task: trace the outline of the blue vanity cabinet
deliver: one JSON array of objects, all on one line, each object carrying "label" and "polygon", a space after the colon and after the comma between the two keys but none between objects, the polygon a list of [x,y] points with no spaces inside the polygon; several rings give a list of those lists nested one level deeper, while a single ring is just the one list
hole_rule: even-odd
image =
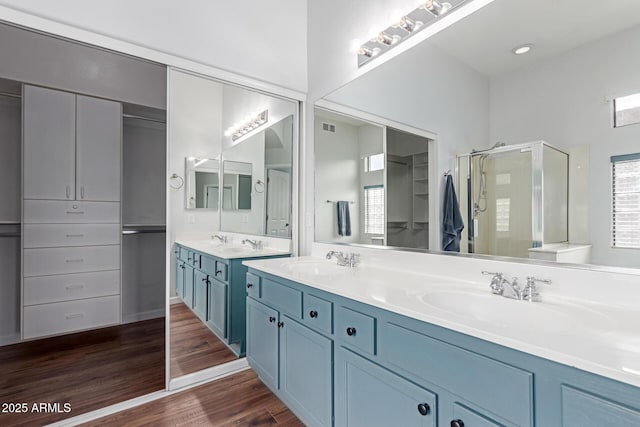
[{"label": "blue vanity cabinet", "polygon": [[228,338],[227,316],[228,316],[227,310],[228,292],[227,294],[228,285],[209,276],[208,287],[208,299],[206,319],[207,324],[220,338]]},{"label": "blue vanity cabinet", "polygon": [[302,310],[303,292],[267,279],[256,280],[256,276],[250,273],[247,276],[247,285],[251,284],[247,298],[247,356],[249,365],[255,370],[265,384],[271,388],[308,426],[330,426],[333,422],[333,339],[309,328],[302,323]]},{"label": "blue vanity cabinet", "polygon": [[206,321],[207,313],[207,299],[209,280],[209,276],[201,270],[195,269],[194,272],[194,286],[193,305],[192,307],[194,312],[201,320]]},{"label": "blue vanity cabinet", "polygon": [[175,271],[176,277],[175,281],[176,285],[176,293],[180,298],[184,298],[184,289],[185,267],[185,262],[181,260],[177,259],[176,262],[176,266]]},{"label": "blue vanity cabinet", "polygon": [[183,300],[189,307],[193,309],[194,303],[194,269],[192,265],[187,262],[184,265],[184,293]]}]

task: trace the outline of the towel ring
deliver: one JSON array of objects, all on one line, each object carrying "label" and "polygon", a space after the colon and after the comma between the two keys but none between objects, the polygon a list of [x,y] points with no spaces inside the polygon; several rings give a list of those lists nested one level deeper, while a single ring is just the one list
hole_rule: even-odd
[{"label": "towel ring", "polygon": [[184,180],[182,177],[175,173],[173,173],[170,177],[170,179],[174,180],[178,178],[179,182],[176,187],[171,183],[169,184],[172,189],[177,189],[175,190],[182,188],[184,184]]},{"label": "towel ring", "polygon": [[265,188],[264,182],[262,180],[258,179],[254,185],[254,189],[256,192],[256,193],[260,194],[264,192]]}]

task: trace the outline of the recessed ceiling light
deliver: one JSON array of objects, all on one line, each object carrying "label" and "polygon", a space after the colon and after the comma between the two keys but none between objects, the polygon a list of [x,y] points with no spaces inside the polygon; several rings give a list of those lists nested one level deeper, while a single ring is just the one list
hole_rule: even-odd
[{"label": "recessed ceiling light", "polygon": [[513,49],[512,50],[513,53],[517,55],[522,55],[527,53],[531,51],[534,45],[530,44],[523,44],[525,45],[518,46]]}]

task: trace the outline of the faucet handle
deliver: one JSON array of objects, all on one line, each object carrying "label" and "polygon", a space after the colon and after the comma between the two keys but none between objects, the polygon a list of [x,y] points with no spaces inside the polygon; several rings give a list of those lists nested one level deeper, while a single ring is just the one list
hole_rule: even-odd
[{"label": "faucet handle", "polygon": [[350,267],[354,267],[358,265],[360,262],[360,254],[355,253],[351,253],[349,256],[349,263]]},{"label": "faucet handle", "polygon": [[535,285],[536,282],[547,284],[551,284],[552,282],[551,280],[547,279],[539,279],[533,276],[527,276],[527,284],[528,286]]},{"label": "faucet handle", "polygon": [[504,274],[500,272],[496,272],[482,271],[481,273],[484,275],[501,276]]}]

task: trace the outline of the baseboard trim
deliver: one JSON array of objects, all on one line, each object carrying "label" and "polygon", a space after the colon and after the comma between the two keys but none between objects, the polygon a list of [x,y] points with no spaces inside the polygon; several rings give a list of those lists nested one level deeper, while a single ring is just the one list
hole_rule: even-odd
[{"label": "baseboard trim", "polygon": [[123,316],[123,324],[131,323],[135,322],[164,317],[166,313],[165,308],[160,309],[152,310],[144,312],[126,315],[127,316]]},{"label": "baseboard trim", "polygon": [[4,346],[14,344],[21,342],[21,334],[19,333],[15,333],[15,334],[0,336],[0,346]]},{"label": "baseboard trim", "polygon": [[58,422],[48,425],[51,427],[69,427],[76,426],[126,410],[140,406],[150,402],[182,392],[194,387],[214,381],[239,372],[249,369],[246,358],[230,362],[224,364],[216,367],[210,368],[191,374],[171,380],[169,390],[159,391],[135,398]]},{"label": "baseboard trim", "polygon": [[179,296],[175,296],[170,298],[170,304],[177,304],[182,302],[182,300]]}]

